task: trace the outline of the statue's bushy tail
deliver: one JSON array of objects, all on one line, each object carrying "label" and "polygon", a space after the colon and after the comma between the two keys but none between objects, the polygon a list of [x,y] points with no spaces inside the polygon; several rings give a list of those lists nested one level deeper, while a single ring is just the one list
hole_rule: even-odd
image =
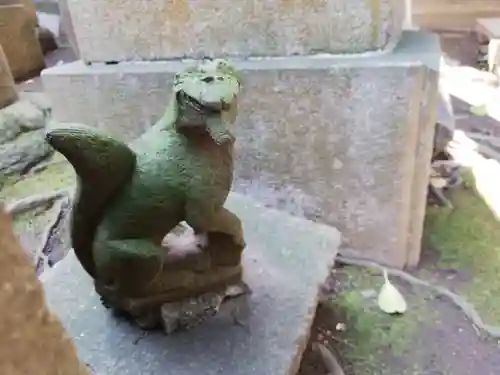
[{"label": "statue's bushy tail", "polygon": [[72,244],[76,255],[84,268],[91,276],[95,277],[95,267],[92,250],[96,231],[106,207],[119,190],[131,177],[135,167],[136,157],[133,151],[124,143],[114,139],[94,128],[82,125],[65,124],[50,128],[46,133],[46,140],[54,149],[64,155],[74,168],[78,179],[76,196],[73,204],[71,228]]}]

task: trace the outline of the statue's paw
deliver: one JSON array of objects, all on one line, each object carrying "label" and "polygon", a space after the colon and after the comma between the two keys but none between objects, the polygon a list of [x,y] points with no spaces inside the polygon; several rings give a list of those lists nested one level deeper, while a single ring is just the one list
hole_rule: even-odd
[{"label": "statue's paw", "polygon": [[244,248],[246,247],[246,243],[243,236],[243,234],[242,232],[240,236],[234,237],[234,240],[235,244],[243,248]]},{"label": "statue's paw", "polygon": [[206,248],[208,245],[208,238],[207,234],[203,233],[201,234],[197,234],[193,237],[195,237],[195,242],[196,246],[202,249]]},{"label": "statue's paw", "polygon": [[112,308],[112,306],[109,301],[105,299],[105,298],[101,296],[100,299],[101,304],[107,309],[108,309]]}]

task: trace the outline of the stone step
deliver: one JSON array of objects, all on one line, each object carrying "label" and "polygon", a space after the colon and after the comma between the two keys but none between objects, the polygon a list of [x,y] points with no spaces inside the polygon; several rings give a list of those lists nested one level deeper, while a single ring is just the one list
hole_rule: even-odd
[{"label": "stone step", "polygon": [[[439,39],[434,35],[421,32],[405,32],[400,43],[393,52],[369,57],[349,56],[299,56],[278,58],[233,60],[244,79],[238,118],[233,130],[236,136],[235,189],[270,205],[298,215],[316,219],[339,228],[359,255],[398,267],[417,264],[419,257],[434,128],[434,116],[440,56]],[[190,61],[132,62],[112,65],[100,64],[85,65],[82,61],[46,69],[42,75],[44,87],[53,104],[53,114],[58,121],[80,122],[101,128],[122,139],[129,140],[140,134],[162,115],[171,91],[172,80],[175,73],[194,63]]]},{"label": "stone step", "polygon": [[228,56],[273,56],[306,55],[312,53],[358,53],[389,48],[397,42],[401,34],[404,12],[404,2],[391,0],[325,0],[303,1],[271,0],[241,0],[236,4],[230,0],[194,0],[171,1],[158,0],[142,1],[130,0],[112,1],[90,0],[66,0],[70,11],[81,56],[85,61],[155,60],[187,57],[194,58]]},{"label": "stone step", "polygon": [[241,195],[231,194],[226,206],[242,219],[248,245],[244,257],[245,279],[252,290],[246,308],[240,311],[239,324],[225,314],[218,315],[197,328],[168,336],[158,333],[150,333],[144,337],[141,331],[125,322],[120,321],[102,306],[93,288],[93,284],[72,253],[54,267],[41,276],[49,305],[60,318],[76,344],[81,360],[88,364],[94,375],[116,375],[131,374],[152,375],[165,374],[188,375],[198,374],[211,375],[253,375],[257,374],[292,375],[296,373],[307,342],[318,299],[319,287],[326,279],[341,241],[340,233],[334,228],[295,217],[263,206]]}]

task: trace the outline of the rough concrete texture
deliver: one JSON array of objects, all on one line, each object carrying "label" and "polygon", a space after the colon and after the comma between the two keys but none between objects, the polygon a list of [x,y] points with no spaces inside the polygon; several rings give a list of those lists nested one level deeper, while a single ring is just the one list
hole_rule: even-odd
[{"label": "rough concrete texture", "polygon": [[160,0],[142,1],[131,0],[89,1],[66,0],[70,10],[81,58],[87,61],[153,60],[180,57],[200,58],[206,56],[280,56],[323,52],[338,53],[356,53],[381,49],[396,43],[401,33],[405,3],[399,0],[315,0],[311,1],[269,0],[264,1],[250,0],[191,0],[169,1]]},{"label": "rough concrete texture", "polygon": [[[253,375],[258,374],[292,375],[297,372],[300,359],[308,339],[311,324],[315,314],[320,284],[324,282],[341,240],[340,234],[336,229],[265,208],[248,199],[236,194],[231,194],[226,206],[242,219],[248,247],[245,253],[245,280],[253,291],[248,299],[233,306],[227,306],[220,314],[194,329],[167,336],[160,333],[151,333],[145,336],[131,325],[114,317],[101,304],[93,289],[93,284],[72,253],[52,269],[42,275],[49,303],[62,320],[74,339],[82,360],[89,364],[95,375],[114,375],[139,374],[143,375],[174,374],[178,375],[207,374]],[[230,314],[236,314],[238,325]]]},{"label": "rough concrete texture", "polygon": [[64,331],[60,321],[48,309],[45,302],[43,289],[37,278],[34,268],[13,233],[11,219],[0,206],[0,302],[2,307],[0,311],[0,373],[6,375],[70,375],[88,375],[86,366],[80,363],[77,358],[75,348]]},{"label": "rough concrete texture", "polygon": [[23,94],[20,99],[13,104],[0,110],[0,176],[6,176],[25,173],[31,168],[47,158],[52,154],[53,150],[45,141],[44,130],[49,114],[48,110],[35,94],[28,95]]},{"label": "rough concrete texture", "polygon": [[18,96],[14,80],[6,57],[4,53],[1,44],[0,46],[0,109],[1,109],[15,102],[18,98]]},{"label": "rough concrete texture", "polygon": [[[433,138],[440,50],[438,39],[430,34],[408,31],[394,53],[365,58],[323,57],[294,57],[279,59],[253,59],[235,62],[243,73],[244,85],[239,117],[234,130],[237,136],[235,189],[293,213],[334,225],[342,230],[353,248],[364,256],[398,266],[416,263],[420,252],[421,231]],[[124,63],[113,66],[94,64],[90,67],[78,62],[46,70],[42,75],[45,87],[54,104],[54,114],[57,120],[86,123],[106,129],[118,137],[129,139],[137,135],[162,114],[171,88],[173,74],[192,62],[160,62],[156,63]]]},{"label": "rough concrete texture", "polygon": [[41,48],[36,33],[36,15],[34,19],[32,9],[21,4],[15,4],[13,5],[0,5],[0,41],[10,67],[12,74],[16,80],[21,80],[29,78],[39,74],[42,69],[45,68],[45,63]]}]

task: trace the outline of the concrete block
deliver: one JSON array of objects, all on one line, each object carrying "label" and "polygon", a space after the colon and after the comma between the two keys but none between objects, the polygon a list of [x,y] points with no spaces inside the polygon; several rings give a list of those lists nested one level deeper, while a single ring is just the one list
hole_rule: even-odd
[{"label": "concrete block", "polygon": [[196,328],[169,336],[158,333],[151,333],[144,337],[138,329],[116,318],[102,306],[93,288],[92,282],[72,253],[54,267],[41,276],[49,303],[53,310],[60,318],[77,345],[80,358],[98,375],[121,375],[132,374],[151,375],[166,374],[187,375],[198,374],[211,375],[220,374],[243,375],[267,374],[280,375],[296,375],[301,357],[307,343],[311,325],[315,314],[320,284],[324,282],[341,241],[340,234],[336,229],[265,208],[248,199],[232,193],[226,206],[240,217],[243,223],[248,246],[244,255],[245,278],[253,292],[245,302],[238,306],[237,317],[241,325],[236,324],[229,310],[222,310],[218,315]]},{"label": "concrete block", "polygon": [[31,7],[20,4],[14,4],[12,5],[0,5],[0,42],[8,61],[12,74],[16,80],[23,80],[38,75],[45,66],[44,57],[36,33],[36,13],[34,18]]},{"label": "concrete block", "polygon": [[399,0],[317,0],[309,1],[271,0],[187,0],[175,1],[153,0],[147,1],[125,0],[86,0],[66,0],[70,11],[81,58],[86,61],[158,60],[182,57],[201,58],[205,56],[273,56],[306,55],[312,53],[356,53],[383,49],[394,44],[400,37],[404,13],[404,2]]},{"label": "concrete block", "polygon": [[[417,262],[420,251],[421,228],[432,148],[440,51],[438,38],[431,34],[408,32],[393,53],[369,57],[299,57],[239,60],[235,62],[243,74],[244,88],[240,106],[240,115],[234,130],[237,137],[235,189],[292,213],[334,225],[343,231],[352,246],[364,256],[400,267]],[[54,105],[54,114],[57,120],[90,124],[107,130],[116,136],[128,140],[139,134],[161,115],[170,93],[173,74],[192,62],[123,63],[116,65],[95,64],[87,66],[80,62],[47,69],[42,75],[45,88]]]}]

